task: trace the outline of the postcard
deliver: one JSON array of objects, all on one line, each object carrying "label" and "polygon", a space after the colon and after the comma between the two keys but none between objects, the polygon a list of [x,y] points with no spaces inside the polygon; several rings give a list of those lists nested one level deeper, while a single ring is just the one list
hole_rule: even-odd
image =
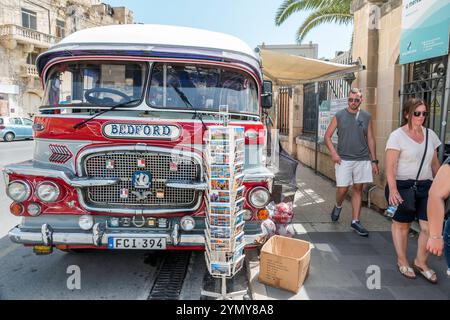
[{"label": "postcard", "polygon": [[210,190],[209,195],[210,202],[223,203],[229,203],[230,201],[230,192],[228,191],[211,191]]},{"label": "postcard", "polygon": [[211,127],[208,129],[211,140],[224,140],[229,139],[230,135],[230,131],[228,127]]},{"label": "postcard", "polygon": [[237,200],[234,205],[233,212],[236,215],[238,212],[243,210],[244,203],[245,199],[244,198],[240,198],[242,199]]},{"label": "postcard", "polygon": [[232,219],[230,215],[223,215],[213,214],[209,214],[208,217],[209,223],[211,226],[215,226],[230,227],[231,225],[231,221]]},{"label": "postcard", "polygon": [[231,211],[231,207],[229,206],[225,206],[214,204],[210,204],[209,207],[209,212],[210,214],[221,215],[230,215]]},{"label": "postcard", "polygon": [[245,212],[241,211],[237,214],[237,215],[235,219],[235,224],[239,224],[244,221],[243,217],[243,213]]},{"label": "postcard", "polygon": [[233,179],[235,180],[234,187],[236,189],[240,188],[242,186],[244,178],[244,176],[245,175],[241,174],[237,176]]},{"label": "postcard", "polygon": [[[210,182],[212,191],[213,190],[229,190],[230,188],[230,183],[229,179],[211,179]],[[243,177],[242,178],[243,180]]]},{"label": "postcard", "polygon": [[230,166],[228,165],[211,165],[210,167],[210,171],[211,175],[210,178],[230,178]]},{"label": "postcard", "polygon": [[215,155],[211,154],[210,161],[211,164],[229,164],[230,162],[230,157],[228,154],[218,153],[213,154]]}]

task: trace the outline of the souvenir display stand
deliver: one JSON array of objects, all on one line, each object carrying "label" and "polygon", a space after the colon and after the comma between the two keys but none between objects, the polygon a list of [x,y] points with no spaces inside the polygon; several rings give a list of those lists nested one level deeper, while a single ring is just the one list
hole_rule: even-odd
[{"label": "souvenir display stand", "polygon": [[205,223],[205,258],[208,270],[213,277],[222,279],[222,288],[220,293],[204,291],[202,289],[201,295],[222,299],[228,299],[232,297],[245,295],[248,291],[226,293],[226,280],[231,278],[241,270],[244,262],[244,228],[243,209],[244,201],[243,170],[245,151],[244,127],[227,126],[225,122],[225,126],[213,126],[209,127],[205,137],[204,164],[208,187],[205,197],[207,208]]}]

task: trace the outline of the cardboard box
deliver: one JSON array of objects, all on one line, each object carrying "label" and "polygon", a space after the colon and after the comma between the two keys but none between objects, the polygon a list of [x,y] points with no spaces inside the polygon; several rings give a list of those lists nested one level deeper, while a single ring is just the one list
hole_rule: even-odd
[{"label": "cardboard box", "polygon": [[309,242],[277,235],[270,238],[264,245],[261,250],[260,259],[260,264],[259,281],[274,287],[285,289],[292,292],[297,293],[303,284],[307,276],[310,264],[310,257],[311,245]]}]

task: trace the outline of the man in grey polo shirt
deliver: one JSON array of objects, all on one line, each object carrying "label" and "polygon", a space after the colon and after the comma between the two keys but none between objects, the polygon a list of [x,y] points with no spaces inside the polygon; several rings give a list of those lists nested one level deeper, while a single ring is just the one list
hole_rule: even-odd
[{"label": "man in grey polo shirt", "polygon": [[[337,187],[336,198],[336,204],[331,213],[331,218],[335,223],[339,218],[342,208],[342,204],[349,187],[352,186],[352,196],[351,200],[352,208],[352,219],[351,228],[356,231],[359,235],[367,237],[369,233],[362,225],[360,221],[361,205],[363,183],[373,183],[373,174],[379,174],[378,161],[376,158],[376,145],[372,130],[371,115],[367,112],[359,108],[363,100],[361,91],[353,87],[349,93],[348,103],[348,107],[336,113],[326,131],[325,136],[325,142],[331,154],[332,159],[335,164],[336,182]],[[337,128],[338,139],[337,150],[334,147],[331,138]]]}]

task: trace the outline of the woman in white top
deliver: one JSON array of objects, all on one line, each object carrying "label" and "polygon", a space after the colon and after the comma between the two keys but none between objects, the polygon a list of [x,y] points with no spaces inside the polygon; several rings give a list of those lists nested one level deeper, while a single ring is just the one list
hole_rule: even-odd
[{"label": "woman in white top", "polygon": [[[424,277],[431,283],[437,283],[436,273],[427,266],[428,253],[426,249],[429,232],[427,217],[427,209],[428,193],[433,178],[436,174],[440,166],[437,154],[437,149],[441,143],[438,137],[432,130],[424,128],[423,124],[428,114],[427,107],[421,99],[411,99],[405,102],[403,110],[403,126],[397,129],[390,134],[386,147],[386,175],[387,181],[386,198],[390,204],[398,207],[393,217],[392,232],[393,240],[397,255],[398,270],[406,277],[412,279],[416,277],[414,270]],[[408,236],[411,223],[418,217],[421,230],[418,241],[418,248],[416,257],[413,262],[413,270],[408,262],[407,253]],[[399,205],[404,201],[398,191],[413,188],[427,144],[427,149],[418,180],[415,195],[416,212],[408,211]]]}]

